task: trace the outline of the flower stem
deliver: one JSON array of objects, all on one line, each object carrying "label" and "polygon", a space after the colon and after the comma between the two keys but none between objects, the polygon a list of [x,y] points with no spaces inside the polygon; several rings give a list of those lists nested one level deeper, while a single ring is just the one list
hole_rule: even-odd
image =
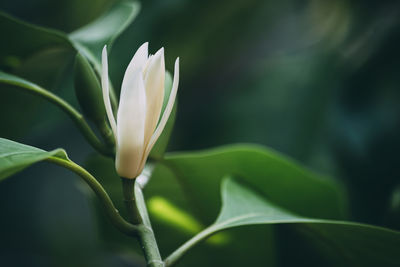
[{"label": "flower stem", "polygon": [[122,182],[124,198],[125,204],[129,214],[130,219],[132,223],[137,225],[139,230],[138,235],[140,244],[143,250],[146,261],[148,267],[165,267],[164,263],[162,260],[149,218],[147,210],[146,205],[140,185],[136,183],[136,179],[130,179],[122,178]]},{"label": "flower stem", "polygon": [[193,247],[200,242],[204,240],[214,233],[215,233],[215,228],[214,230],[213,225],[212,225],[202,231],[186,242],[177,249],[169,256],[164,260],[165,264],[165,267],[167,267],[175,265],[182,257],[185,253]]},{"label": "flower stem", "polygon": [[123,178],[122,176],[121,181],[122,179],[122,184],[124,200],[125,205],[128,213],[129,219],[130,222],[136,225],[143,224],[142,217],[141,217],[137,206],[136,203],[134,191],[134,187],[136,179],[131,179]]},{"label": "flower stem", "polygon": [[165,265],[163,261],[159,252],[158,246],[152,228],[142,224],[143,225],[139,225],[139,241],[143,249],[147,264],[148,267],[164,267]]},{"label": "flower stem", "polygon": [[71,161],[56,157],[49,157],[47,161],[58,165],[68,169],[75,173],[83,179],[89,186],[94,192],[99,199],[103,206],[111,222],[117,229],[126,234],[132,236],[137,236],[139,232],[139,227],[131,224],[124,220],[115,207],[111,199],[107,193],[98,181],[87,171],[83,168],[77,164]]}]

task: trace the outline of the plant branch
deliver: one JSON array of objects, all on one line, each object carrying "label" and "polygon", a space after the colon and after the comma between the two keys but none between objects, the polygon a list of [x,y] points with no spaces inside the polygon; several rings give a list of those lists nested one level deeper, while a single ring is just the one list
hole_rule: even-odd
[{"label": "plant branch", "polygon": [[197,244],[210,236],[215,233],[216,230],[212,224],[211,226],[210,226],[199,233],[183,244],[164,260],[165,266],[165,267],[172,266],[178,262],[182,257],[185,253]]},{"label": "plant branch", "polygon": [[82,114],[67,102],[61,98],[47,90],[37,85],[17,77],[19,80],[4,79],[0,79],[0,82],[4,82],[13,85],[17,88],[38,96],[56,105],[68,115],[74,122],[80,130],[88,142],[98,151],[106,156],[110,156],[114,154],[112,150],[108,147],[103,144],[95,134],[87,123]]},{"label": "plant branch", "polygon": [[138,226],[133,225],[129,223],[120,215],[118,211],[115,207],[111,199],[105,190],[99,182],[87,171],[83,168],[77,164],[71,161],[56,157],[49,157],[47,161],[58,165],[68,169],[75,173],[83,179],[89,186],[94,192],[99,199],[103,206],[111,222],[117,229],[126,234],[132,236],[137,236],[140,230]]}]

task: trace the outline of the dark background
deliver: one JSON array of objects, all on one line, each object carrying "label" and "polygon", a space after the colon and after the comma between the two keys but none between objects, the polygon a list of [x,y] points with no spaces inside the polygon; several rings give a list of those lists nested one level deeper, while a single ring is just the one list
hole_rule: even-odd
[{"label": "dark background", "polygon": [[[196,150],[226,144],[241,142],[264,144],[290,156],[317,172],[330,175],[342,181],[349,192],[352,220],[400,229],[400,75],[400,3],[396,1],[305,1],[283,0],[279,1],[229,0],[214,1],[155,0],[143,1],[141,12],[132,24],[117,40],[110,54],[110,72],[114,85],[119,88],[125,67],[140,44],[149,40],[152,54],[164,45],[167,69],[172,70],[175,57],[181,57],[181,68],[177,119],[168,151]],[[2,183],[0,187],[0,261],[12,266],[70,266],[79,263],[83,266],[124,266],[128,261],[140,259],[133,254],[115,247],[105,249],[97,228],[96,217],[86,191],[71,174],[59,168],[41,163]],[[92,151],[70,120],[58,109],[41,101],[28,102],[30,98],[22,94],[7,95],[0,86],[1,102],[12,103],[12,109],[5,105],[0,108],[0,136],[46,149],[65,147],[73,161],[82,162]],[[83,1],[19,0],[2,0],[0,9],[29,22],[70,32],[87,23],[109,8],[112,2],[104,0]],[[35,78],[39,84],[46,79],[54,91],[77,106],[72,87],[72,57],[62,73],[52,76],[36,61],[39,75]],[[7,36],[2,36],[1,42],[7,42]]]}]

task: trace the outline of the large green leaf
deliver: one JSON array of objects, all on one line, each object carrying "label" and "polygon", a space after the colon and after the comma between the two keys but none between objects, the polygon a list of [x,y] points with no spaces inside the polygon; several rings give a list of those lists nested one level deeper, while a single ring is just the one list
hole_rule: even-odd
[{"label": "large green leaf", "polygon": [[221,192],[222,196],[222,209],[215,223],[201,233],[202,238],[204,238],[212,233],[234,227],[258,224],[289,224],[296,227],[300,230],[307,233],[307,237],[313,237],[312,241],[317,241],[318,245],[325,244],[324,254],[329,257],[334,257],[336,261],[347,266],[399,266],[400,262],[400,254],[397,252],[400,247],[400,232],[394,231],[384,228],[351,222],[327,220],[305,218],[294,214],[276,205],[234,181],[233,179],[225,179],[222,184]]},{"label": "large green leaf", "polygon": [[[345,217],[346,211],[346,201],[341,186],[333,180],[326,177],[322,177],[302,167],[293,161],[272,150],[260,146],[250,145],[236,145],[222,147],[205,151],[192,153],[177,153],[168,155],[164,162],[178,181],[191,204],[206,223],[211,223],[218,213],[218,209],[216,203],[220,203],[219,194],[221,178],[228,174],[232,174],[244,178],[249,184],[253,186],[275,203],[289,210],[305,216],[334,219],[341,219]],[[164,176],[171,176],[165,168],[160,167],[154,171],[154,183],[161,181]],[[174,195],[164,195],[169,199],[175,199]]]},{"label": "large green leaf", "polygon": [[[306,216],[329,218],[343,218],[346,209],[344,195],[340,186],[332,180],[313,173],[274,151],[259,146],[249,145],[232,145],[199,152],[183,153],[173,153],[166,156],[162,164],[158,164],[146,189],[145,194],[149,198],[161,197],[169,201],[169,203],[182,211],[192,215],[200,224],[205,225],[212,223],[218,214],[218,203],[220,203],[220,185],[222,177],[227,174],[232,174],[242,177],[248,183],[256,188],[262,193],[286,208]],[[239,228],[229,233],[230,238],[225,244],[220,246],[218,251],[225,251],[226,257],[214,254],[215,249],[206,244],[201,247],[200,254],[206,253],[221,260],[221,264],[227,264],[231,266],[240,266],[250,262],[254,264],[267,257],[269,266],[275,266],[275,239],[272,226],[264,225],[255,229]],[[161,214],[156,212],[160,207],[153,207],[150,215],[159,224],[154,224],[156,233],[160,238],[160,244],[162,251],[171,251],[170,248],[178,246],[181,240],[167,238],[168,229],[175,228],[169,225],[173,218],[169,219],[173,214],[165,212]],[[232,260],[228,256],[237,251],[242,251],[250,258]],[[190,256],[184,260],[187,265],[195,264],[195,257]],[[257,244],[252,246],[243,246],[248,243]]]},{"label": "large green leaf", "polygon": [[16,173],[37,162],[45,160],[50,157],[57,157],[68,160],[66,152],[62,149],[58,149],[48,152],[32,146],[26,145],[9,140],[8,139],[0,138],[0,181]]}]

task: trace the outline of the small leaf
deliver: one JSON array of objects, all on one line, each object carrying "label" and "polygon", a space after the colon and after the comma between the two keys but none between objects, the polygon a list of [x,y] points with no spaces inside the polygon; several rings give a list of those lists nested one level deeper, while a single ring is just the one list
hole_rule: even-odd
[{"label": "small leaf", "polygon": [[389,229],[351,222],[327,220],[306,218],[301,216],[296,215],[268,201],[252,191],[240,185],[232,179],[225,179],[222,184],[221,195],[222,193],[222,209],[215,223],[205,230],[210,234],[215,232],[234,227],[247,225],[262,224],[288,224],[299,227],[300,231],[305,231],[315,239],[321,242],[330,244],[328,253],[339,259],[343,263],[350,266],[398,266],[400,263],[400,254],[397,252],[400,247],[400,232],[394,231]]},{"label": "small leaf", "polygon": [[0,138],[0,181],[20,171],[37,162],[45,160],[50,157],[58,157],[63,159],[68,160],[66,152],[62,149],[58,149],[48,152],[38,148],[26,145],[9,140],[8,139]]},{"label": "small leaf", "polygon": [[134,20],[140,9],[140,5],[138,2],[126,1],[120,1],[111,8],[111,9],[95,20],[87,25],[69,34],[69,36],[74,43],[77,44],[78,49],[88,58],[92,61],[100,62],[101,52],[102,48],[106,43],[110,47],[114,41],[130,24]]}]

